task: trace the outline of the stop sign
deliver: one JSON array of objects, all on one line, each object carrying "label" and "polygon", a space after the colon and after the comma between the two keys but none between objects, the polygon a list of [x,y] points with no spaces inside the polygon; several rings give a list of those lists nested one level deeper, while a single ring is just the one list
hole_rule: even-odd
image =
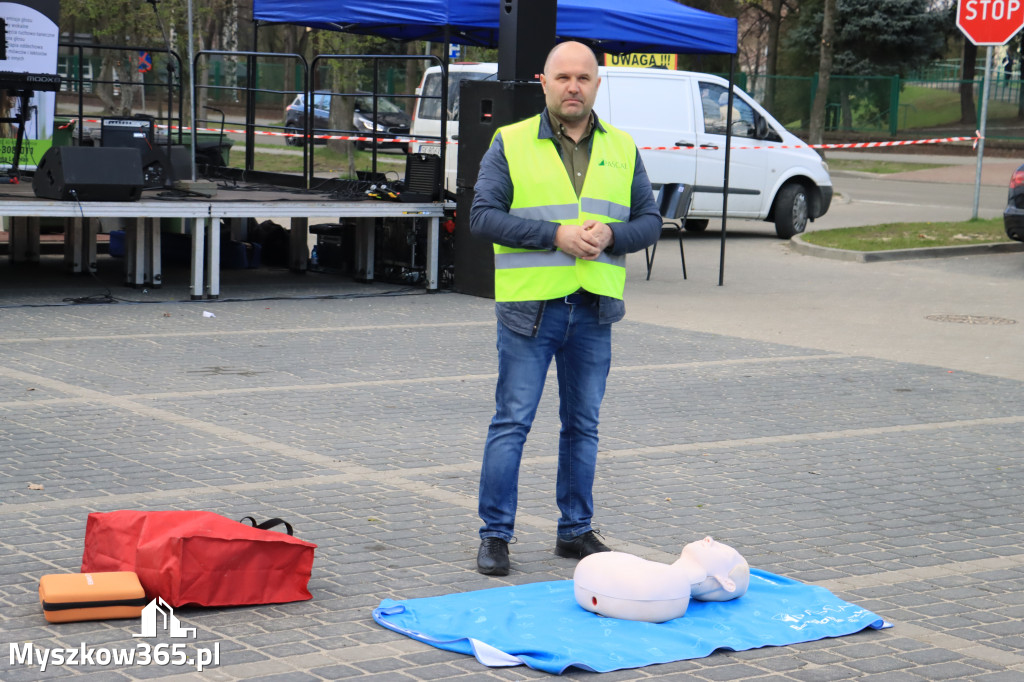
[{"label": "stop sign", "polygon": [[957,25],[970,41],[976,45],[1002,45],[1009,41],[1024,25],[1024,7],[1021,0],[958,0]]}]

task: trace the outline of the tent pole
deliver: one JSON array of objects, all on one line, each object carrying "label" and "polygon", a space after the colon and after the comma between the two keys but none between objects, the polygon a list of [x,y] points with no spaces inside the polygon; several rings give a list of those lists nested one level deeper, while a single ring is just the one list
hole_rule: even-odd
[{"label": "tent pole", "polygon": [[449,83],[450,31],[449,25],[444,26],[444,39],[442,56],[441,105],[442,110],[440,132],[441,141],[440,146],[440,171],[438,183],[438,200],[444,201],[447,176],[447,157],[448,137],[447,132],[448,110],[449,103],[448,98]]},{"label": "tent pole", "polygon": [[[196,65],[193,44],[193,0],[188,0],[187,5],[188,37],[188,56],[190,65],[189,70],[191,117],[191,122],[190,177],[191,181],[196,182],[196,157],[198,130],[196,119],[197,113],[195,70]],[[168,131],[168,140],[170,137],[170,131]]]},{"label": "tent pole", "polygon": [[727,219],[729,188],[730,162],[732,139],[732,119],[734,99],[734,85],[736,62],[736,53],[730,55],[729,84],[727,106],[726,129],[726,145],[724,159],[723,182],[723,197],[719,277],[718,286],[724,286],[724,267],[727,226]]},{"label": "tent pole", "polygon": [[[254,167],[254,153],[255,135],[254,131],[255,113],[255,98],[253,92],[256,84],[255,63],[254,59],[250,54],[247,58],[246,89],[245,154],[245,169],[250,172]],[[258,51],[258,21],[253,20],[253,52]]]}]

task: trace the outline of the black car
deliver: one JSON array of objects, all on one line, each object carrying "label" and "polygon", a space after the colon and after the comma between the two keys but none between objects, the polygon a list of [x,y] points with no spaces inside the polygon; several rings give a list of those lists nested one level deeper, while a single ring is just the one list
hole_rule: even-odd
[{"label": "black car", "polygon": [[1024,241],[1024,165],[1020,165],[1014,172],[1010,180],[1007,206],[1004,212],[1004,228],[1009,238],[1018,241]]},{"label": "black car", "polygon": [[[375,127],[373,119],[374,98],[370,92],[356,94],[354,106],[353,124],[356,135],[371,136],[375,130],[379,137],[386,139],[401,136],[408,136],[412,120],[399,105],[389,98],[380,96],[376,98],[377,114]],[[301,144],[301,137],[291,136],[303,134],[305,119],[305,97],[300,93],[285,109],[285,130],[290,136],[286,138],[286,143],[297,146]],[[332,95],[327,92],[316,92],[313,96],[313,135],[329,134],[330,130],[329,120],[331,103],[340,101],[343,95]],[[407,149],[407,142],[384,142],[377,145],[377,149]],[[357,149],[365,149],[370,148],[371,142],[356,142]]]}]

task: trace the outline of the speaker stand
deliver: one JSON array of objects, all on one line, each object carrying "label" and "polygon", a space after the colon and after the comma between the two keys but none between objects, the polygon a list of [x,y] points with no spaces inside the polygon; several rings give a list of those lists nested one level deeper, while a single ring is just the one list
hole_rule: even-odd
[{"label": "speaker stand", "polygon": [[8,184],[19,184],[20,180],[19,165],[21,152],[28,118],[29,106],[29,100],[35,91],[23,89],[8,91],[19,97],[20,105],[17,117],[0,119],[0,122],[19,124],[11,167],[8,171],[8,178],[2,182]]}]

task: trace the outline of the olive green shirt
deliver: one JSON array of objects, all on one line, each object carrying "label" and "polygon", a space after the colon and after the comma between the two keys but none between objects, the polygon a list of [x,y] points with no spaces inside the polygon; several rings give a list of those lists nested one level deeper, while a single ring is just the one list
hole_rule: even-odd
[{"label": "olive green shirt", "polygon": [[591,112],[586,130],[581,139],[577,141],[572,140],[565,132],[564,125],[549,112],[549,120],[556,139],[561,146],[561,157],[570,178],[573,183],[577,197],[581,195],[582,190],[590,157],[590,145],[589,138],[593,135],[594,125],[594,118]]}]

